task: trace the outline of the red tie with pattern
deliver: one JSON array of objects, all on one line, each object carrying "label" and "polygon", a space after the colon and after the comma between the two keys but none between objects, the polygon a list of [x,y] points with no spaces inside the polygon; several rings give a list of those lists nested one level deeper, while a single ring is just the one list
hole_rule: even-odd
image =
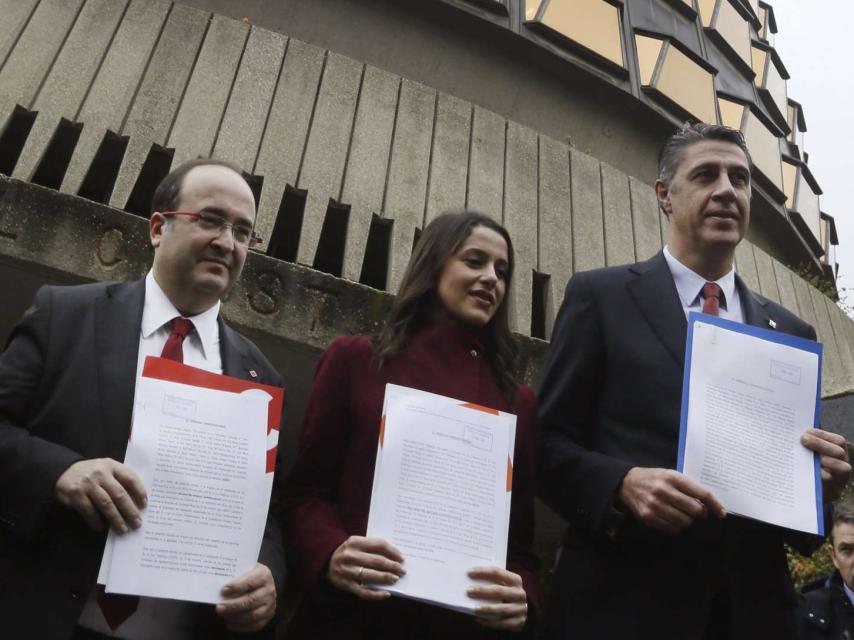
[{"label": "red tie with pattern", "polygon": [[702,312],[712,315],[717,316],[719,315],[719,309],[722,296],[722,291],[719,285],[715,283],[707,283],[703,286],[702,295],[704,302]]},{"label": "red tie with pattern", "polygon": [[[97,601],[104,617],[111,629],[114,630],[124,622],[137,610],[139,603],[139,596],[120,594],[107,594],[102,585],[98,586]],[[171,321],[171,332],[162,350],[161,357],[183,363],[183,344],[185,337],[195,329],[191,321],[181,317],[177,317]]]}]

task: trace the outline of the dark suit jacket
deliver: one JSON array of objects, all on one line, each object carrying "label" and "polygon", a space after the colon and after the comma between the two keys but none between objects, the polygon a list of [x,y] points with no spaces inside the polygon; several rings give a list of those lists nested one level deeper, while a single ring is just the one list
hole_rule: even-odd
[{"label": "dark suit jacket", "polygon": [[[145,282],[141,280],[131,283],[97,283],[72,287],[44,287],[37,293],[34,303],[14,330],[0,359],[0,627],[7,638],[68,639],[96,580],[106,534],[92,531],[77,514],[54,501],[54,484],[67,467],[78,460],[105,457],[123,461],[130,427]],[[259,373],[258,381],[281,386],[281,377],[255,346],[219,319],[222,364],[225,374],[248,379],[250,369]],[[284,591],[285,564],[279,528],[273,518],[269,517],[259,560],[273,571],[279,595]],[[211,608],[199,605],[200,617],[212,626],[200,638],[219,632]]]},{"label": "dark suit jacket", "polygon": [[[572,277],[556,322],[540,394],[542,497],[570,523],[553,581],[545,618],[545,638],[704,638],[711,598],[726,584],[733,601],[731,618],[714,622],[733,625],[736,638],[790,638],[795,596],[788,573],[783,545],[784,538],[803,548],[817,545],[818,540],[733,516],[719,522],[710,517],[676,537],[657,533],[615,508],[615,496],[625,474],[634,466],[676,468],[687,322],[663,253],[646,262],[580,273]],[[814,329],[778,305],[750,291],[737,276],[745,322],[768,329],[773,319],[777,330],[815,340]]]}]

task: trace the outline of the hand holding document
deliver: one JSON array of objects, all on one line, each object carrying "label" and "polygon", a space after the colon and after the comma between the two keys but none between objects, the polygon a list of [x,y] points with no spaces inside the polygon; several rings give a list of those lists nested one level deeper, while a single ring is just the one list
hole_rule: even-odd
[{"label": "hand holding document", "polygon": [[148,357],[136,389],[132,431],[124,463],[137,471],[148,491],[149,499],[140,528],[121,537],[110,532],[99,577],[107,592],[214,603],[221,601],[220,587],[255,567],[263,535],[272,485],[283,390],[203,371],[171,361]]},{"label": "hand holding document", "polygon": [[389,384],[386,391],[367,532],[368,536],[387,540],[403,554],[406,574],[392,586],[376,586],[394,594],[428,602],[472,614],[482,602],[467,596],[467,590],[478,583],[466,574],[474,566],[505,566],[510,512],[511,488],[516,416],[434,394]]},{"label": "hand holding document", "polygon": [[824,529],[819,458],[799,442],[804,430],[819,423],[822,346],[816,342],[692,312],[689,316],[679,447],[678,469],[711,490],[729,512],[788,528],[823,535]]}]

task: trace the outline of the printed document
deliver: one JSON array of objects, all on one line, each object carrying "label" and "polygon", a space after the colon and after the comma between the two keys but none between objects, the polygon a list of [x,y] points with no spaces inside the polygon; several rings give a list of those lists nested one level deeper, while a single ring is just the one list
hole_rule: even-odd
[{"label": "printed document", "polygon": [[823,535],[823,516],[819,457],[801,445],[800,438],[805,429],[818,425],[822,352],[820,343],[693,312],[689,316],[679,449],[678,469],[711,490],[729,512],[788,528]]},{"label": "printed document", "polygon": [[[281,390],[197,370],[178,363],[149,358],[136,387],[132,431],[124,462],[138,473],[148,492],[148,504],[142,513],[143,526],[122,536],[110,532],[99,577],[107,592],[212,603],[220,602],[222,585],[255,567],[266,523],[278,435],[278,422],[270,429],[271,404],[281,411]],[[201,387],[199,381],[212,383]]]},{"label": "printed document", "polygon": [[374,479],[367,535],[387,540],[403,553],[406,575],[392,586],[375,586],[396,595],[417,599],[471,614],[483,602],[467,597],[466,590],[477,583],[466,575],[475,566],[505,566],[509,523],[516,416],[496,410],[413,389],[387,384]]}]

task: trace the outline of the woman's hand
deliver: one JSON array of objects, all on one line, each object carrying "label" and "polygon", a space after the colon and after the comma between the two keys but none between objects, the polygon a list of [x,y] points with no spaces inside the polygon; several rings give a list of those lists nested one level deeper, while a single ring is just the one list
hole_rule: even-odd
[{"label": "woman's hand", "polygon": [[326,578],[337,588],[349,592],[364,600],[378,601],[391,597],[388,592],[365,587],[364,583],[375,585],[391,585],[406,573],[402,565],[403,557],[397,549],[383,539],[352,536],[335,550],[329,562]]},{"label": "woman's hand", "polygon": [[475,610],[478,624],[498,630],[519,631],[524,627],[527,619],[527,597],[522,585],[522,580],[519,575],[497,567],[476,567],[467,572],[470,578],[486,581],[493,583],[471,587],[467,592],[470,597],[489,601],[494,603],[480,606]]}]

